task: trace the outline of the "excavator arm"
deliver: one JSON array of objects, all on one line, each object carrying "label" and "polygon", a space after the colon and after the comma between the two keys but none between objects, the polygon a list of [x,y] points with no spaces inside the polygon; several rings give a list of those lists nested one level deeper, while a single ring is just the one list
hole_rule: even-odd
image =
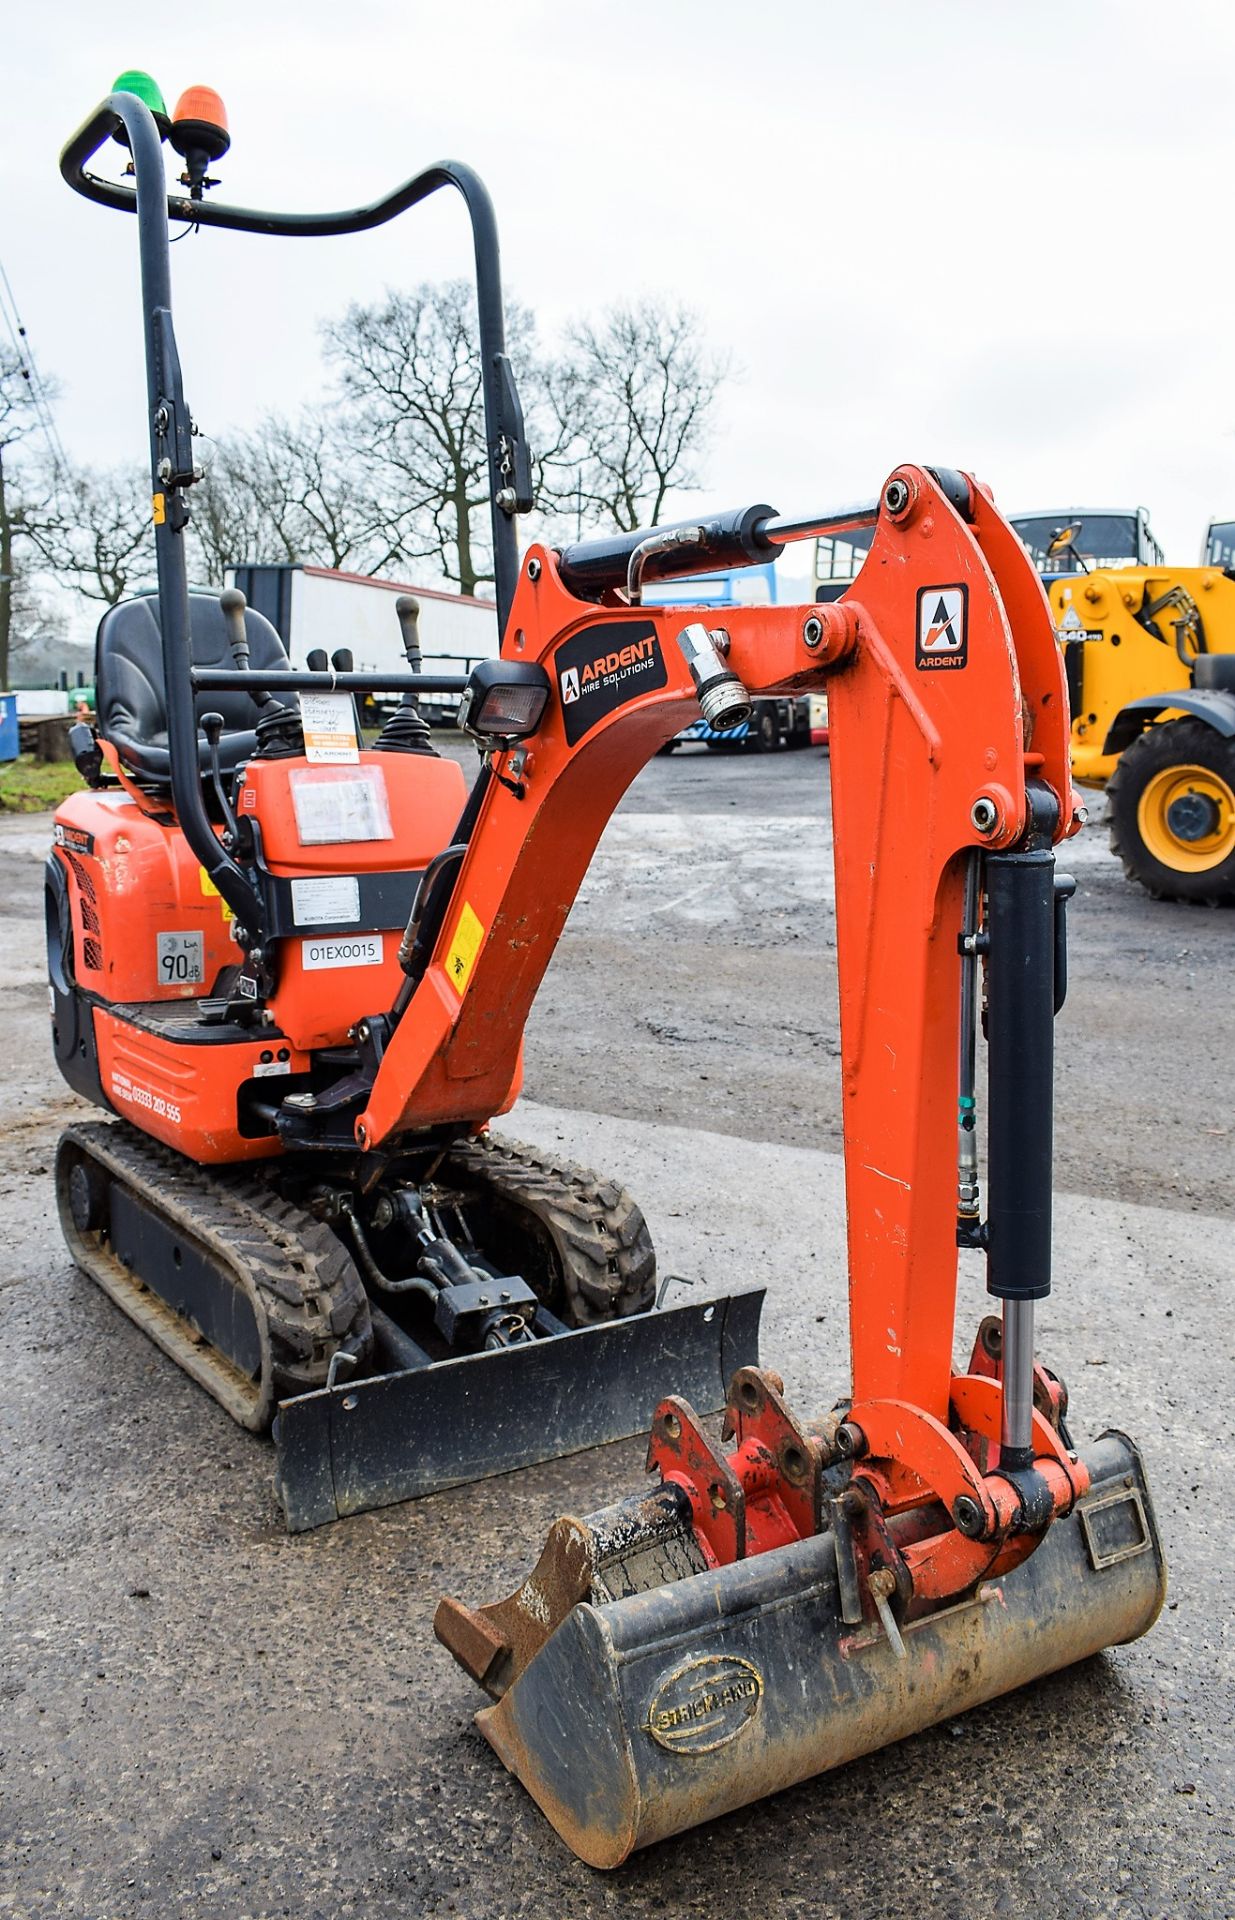
[{"label": "excavator arm", "polygon": [[[958,949],[967,863],[975,852],[999,854],[1025,835],[1030,785],[1049,800],[1051,839],[1073,830],[1077,820],[1069,777],[1066,689],[1048,605],[1025,553],[980,487],[952,475],[948,492],[926,469],[903,467],[886,484],[869,558],[849,596],[829,606],[725,608],[723,665],[750,694],[828,689],[855,1398],[911,1402],[938,1423],[946,1418],[950,1394],[956,1259],[956,1113],[960,1010]],[[631,779],[692,712],[697,690],[680,636],[697,629],[699,609],[582,603],[565,589],[554,553],[536,547],[524,561],[503,657],[544,666],[552,689],[543,721],[529,746],[498,753],[458,866],[432,954],[386,1046],[356,1138],[374,1149],[408,1131],[471,1113],[479,1123],[509,1100],[528,1012],[603,830]]]},{"label": "excavator arm", "polygon": [[[960,476],[904,466],[885,483],[867,563],[843,600],[811,608],[725,609],[725,666],[749,693],[828,689],[850,1292],[850,1393],[822,1423],[796,1421],[773,1374],[742,1368],[734,1377],[719,1447],[686,1401],[670,1394],[653,1413],[648,1460],[660,1488],[554,1527],[536,1569],[511,1598],[480,1609],[442,1600],[437,1635],[495,1701],[477,1717],[483,1733],[572,1847],[595,1866],[841,1762],[1147,1628],[1162,1602],[1164,1565],[1138,1455],[1125,1437],[1109,1435],[1083,1460],[1069,1437],[1063,1383],[1034,1360],[1034,1304],[1050,1291],[1053,1022],[1065,990],[1062,908],[1072,884],[1055,873],[1054,847],[1081,824],[1070,783],[1066,681],[1047,602],[1025,552],[982,488]],[[413,1007],[435,1013],[395,1031],[362,1123],[376,1140],[458,1105],[457,1083],[475,1075],[488,1096],[509,1071],[524,1016],[605,819],[637,768],[676,728],[691,696],[696,609],[582,609],[565,591],[551,555],[538,550],[525,566],[506,647],[546,665],[554,695],[525,771],[527,797],[491,787]],[[619,658],[637,643],[651,647],[657,678],[617,680],[610,705],[573,724],[574,672],[589,649]],[[983,1320],[966,1371],[953,1372],[958,1243],[985,1252],[988,1287],[1002,1311]],[[980,1007],[988,1047],[987,1209],[979,1218],[973,1062]],[[468,911],[479,925],[461,989],[450,981]]]}]

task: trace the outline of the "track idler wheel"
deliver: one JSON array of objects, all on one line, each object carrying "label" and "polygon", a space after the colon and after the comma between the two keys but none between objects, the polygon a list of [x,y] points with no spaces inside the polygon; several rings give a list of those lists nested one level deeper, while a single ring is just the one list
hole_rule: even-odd
[{"label": "track idler wheel", "polygon": [[57,1153],[56,1192],[62,1226],[72,1258],[142,1330],[245,1427],[258,1432],[268,1428],[279,1400],[325,1385],[332,1356],[341,1351],[365,1362],[373,1344],[367,1298],[350,1258],[328,1227],[284,1201],[258,1174],[202,1169],[123,1124],[95,1123],[72,1127],[62,1136]]},{"label": "track idler wheel", "polygon": [[68,1205],[73,1224],[80,1234],[97,1233],[106,1229],[108,1217],[108,1196],[107,1181],[102,1169],[89,1160],[74,1158],[68,1168],[67,1185]]}]

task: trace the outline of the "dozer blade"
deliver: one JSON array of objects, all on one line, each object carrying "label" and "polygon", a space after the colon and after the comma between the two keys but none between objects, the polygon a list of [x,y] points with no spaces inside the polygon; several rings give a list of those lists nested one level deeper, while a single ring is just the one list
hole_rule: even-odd
[{"label": "dozer blade", "polygon": [[276,1487],[289,1531],[299,1532],[342,1517],[422,1496],[645,1432],[647,1405],[680,1380],[701,1409],[719,1410],[733,1369],[758,1363],[759,1324],[765,1290],[757,1287],[729,1297],[638,1314],[515,1346],[336,1385],[281,1402],[272,1430],[277,1454]]},{"label": "dozer blade", "polygon": [[[1108,1431],[1087,1455],[1092,1490],[1068,1518],[1056,1521],[1027,1560],[958,1603],[903,1627],[903,1658],[878,1624],[848,1627],[841,1621],[834,1536],[827,1531],[757,1556],[605,1601],[570,1600],[570,1583],[611,1594],[636,1585],[672,1531],[666,1488],[646,1502],[642,1527],[632,1501],[589,1522],[559,1521],[537,1571],[511,1601],[475,1612],[448,1601],[438,1610],[438,1636],[493,1693],[515,1674],[497,1702],[476,1716],[481,1731],[575,1853],[592,1866],[613,1869],[631,1852],[840,1765],[1148,1630],[1166,1593],[1164,1562],[1139,1452],[1124,1435]],[[619,1533],[625,1533],[624,1569],[609,1558]],[[537,1650],[533,1617],[555,1626]]]}]

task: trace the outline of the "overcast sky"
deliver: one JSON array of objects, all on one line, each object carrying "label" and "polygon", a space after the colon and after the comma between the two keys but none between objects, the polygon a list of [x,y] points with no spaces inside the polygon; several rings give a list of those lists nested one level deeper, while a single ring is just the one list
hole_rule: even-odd
[{"label": "overcast sky", "polygon": [[[964,466],[989,482],[1004,509],[1147,504],[1171,560],[1195,561],[1208,517],[1235,514],[1235,406],[1230,397],[1232,266],[1224,213],[1235,171],[1235,7],[1211,4],[1036,0],[1015,5],[939,0],[757,5],[748,0],[434,0],[221,0],[175,13],[121,0],[5,7],[0,251],[43,371],[60,379],[59,430],[71,454],[102,462],[145,457],[135,223],[73,197],[57,176],[58,149],[127,65],[149,69],[171,103],[188,83],[215,85],[228,105],[234,147],[221,166],[226,199],[299,210],[368,200],[437,157],[470,160],[497,202],[506,282],[549,333],[568,316],[647,290],[685,298],[741,371],[720,398],[703,494],[678,506],[766,501],[789,513],[869,496],[901,459]],[[297,243],[200,232],[174,247],[178,331],[189,399],[205,432],[245,425],[266,407],[294,410],[320,383],[315,321],[394,286],[471,270],[463,205],[445,194],[373,236]]]}]

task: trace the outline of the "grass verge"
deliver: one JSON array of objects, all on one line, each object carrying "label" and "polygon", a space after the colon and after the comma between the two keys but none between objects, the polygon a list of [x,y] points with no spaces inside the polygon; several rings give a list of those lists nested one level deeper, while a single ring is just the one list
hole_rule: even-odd
[{"label": "grass verge", "polygon": [[23,754],[15,761],[0,768],[0,813],[33,813],[54,809],[70,793],[81,789],[83,782],[72,762],[40,762],[33,755]]}]

